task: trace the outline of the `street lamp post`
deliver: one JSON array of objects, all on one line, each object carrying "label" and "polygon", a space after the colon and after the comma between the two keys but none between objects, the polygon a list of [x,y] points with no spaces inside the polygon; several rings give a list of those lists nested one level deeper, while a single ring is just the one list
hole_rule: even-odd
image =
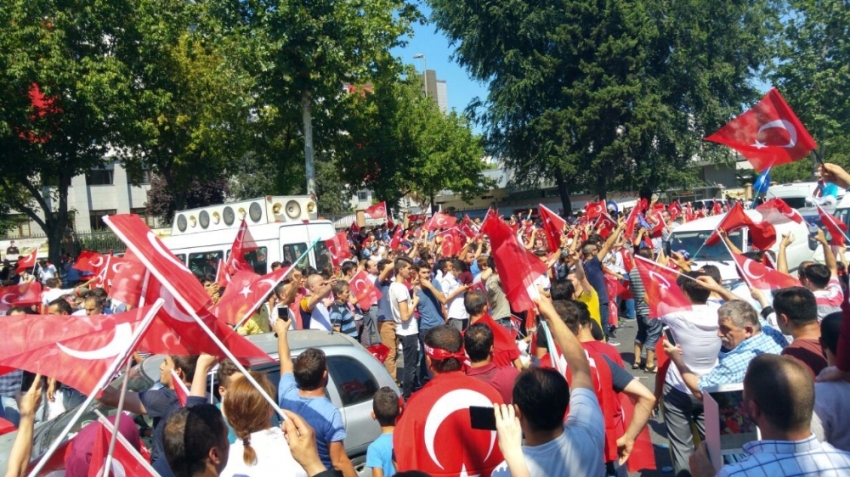
[{"label": "street lamp post", "polygon": [[419,53],[413,56],[414,59],[423,59],[423,85],[426,99],[428,97],[427,80],[427,64],[425,54]]}]

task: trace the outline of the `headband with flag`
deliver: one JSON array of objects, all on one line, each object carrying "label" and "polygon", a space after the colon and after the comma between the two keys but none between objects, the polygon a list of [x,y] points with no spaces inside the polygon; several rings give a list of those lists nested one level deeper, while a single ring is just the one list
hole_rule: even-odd
[{"label": "headband with flag", "polygon": [[456,352],[451,352],[447,350],[440,348],[435,348],[425,344],[424,346],[425,354],[431,358],[435,360],[441,361],[452,358],[456,359],[462,362],[466,359],[466,355],[462,348]]}]

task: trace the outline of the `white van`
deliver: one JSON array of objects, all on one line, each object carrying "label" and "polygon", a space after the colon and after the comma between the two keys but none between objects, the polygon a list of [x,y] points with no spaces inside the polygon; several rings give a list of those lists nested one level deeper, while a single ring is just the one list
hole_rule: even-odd
[{"label": "white van", "polygon": [[[818,182],[797,182],[777,185],[771,185],[765,195],[768,200],[775,197],[783,199],[791,208],[800,209],[814,206],[813,196],[818,186]],[[842,188],[838,188],[838,200],[840,201],[846,194],[846,190]]]},{"label": "white van", "polygon": [[[725,215],[718,215],[700,219],[680,225],[672,231],[665,245],[666,252],[673,251],[686,250],[697,267],[709,264],[717,266],[720,270],[722,281],[729,282],[741,280],[736,268],[735,261],[724,244],[720,242],[712,246],[702,246],[706,239],[715,232]],[[809,238],[807,222],[802,223],[790,222],[783,224],[775,225],[777,240],[770,250],[778,254],[779,244],[783,234],[790,232],[794,235],[795,240],[786,251],[789,270],[795,270],[802,262],[812,260],[818,243]],[[734,244],[743,252],[751,251],[747,238],[747,228],[728,234]],[[755,222],[759,222],[763,219],[761,213],[755,210],[746,210],[746,214]]]},{"label": "white van", "polygon": [[323,241],[332,238],[336,233],[330,221],[316,219],[317,213],[315,200],[308,196],[267,196],[263,198],[180,211],[175,214],[171,236],[162,238],[164,243],[196,276],[215,275],[219,260],[228,258],[243,217],[247,218],[248,230],[259,248],[245,255],[246,260],[253,265],[255,272],[262,274],[269,273],[272,262],[294,262],[317,239],[321,239],[299,266],[310,265],[320,270],[326,266],[329,260],[329,254]]},{"label": "white van", "polygon": [[[846,225],[850,226],[850,196],[846,195],[836,204],[821,206],[825,211],[832,214],[837,220]],[[808,207],[803,209],[797,209],[807,222],[811,223],[823,228],[823,225],[816,207]],[[822,248],[819,248],[815,251],[814,260],[819,263],[824,263],[824,257]],[[845,254],[845,264],[850,260],[850,251]],[[828,240],[831,240],[828,230],[824,229]],[[833,252],[838,253],[837,247],[833,246]]]}]

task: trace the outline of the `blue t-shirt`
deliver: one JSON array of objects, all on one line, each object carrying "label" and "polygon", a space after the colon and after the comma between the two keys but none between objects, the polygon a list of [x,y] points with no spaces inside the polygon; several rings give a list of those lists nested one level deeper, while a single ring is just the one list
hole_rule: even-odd
[{"label": "blue t-shirt", "polygon": [[278,392],[279,403],[280,407],[300,415],[315,431],[319,456],[326,468],[332,468],[329,450],[329,443],[345,440],[346,435],[345,428],[339,411],[327,397],[300,397],[293,373],[287,373],[281,376]]},{"label": "blue t-shirt", "polygon": [[393,447],[393,433],[383,434],[370,444],[367,449],[366,461],[365,466],[371,468],[382,468],[384,477],[392,477],[396,472],[392,461]]},{"label": "blue t-shirt", "polygon": [[476,276],[481,273],[477,260],[474,260],[469,267],[469,271],[471,272],[473,276]]},{"label": "blue t-shirt", "polygon": [[382,295],[377,302],[378,307],[377,322],[394,321],[391,306],[389,299],[389,293],[390,285],[394,282],[391,280],[386,280],[381,282],[376,281],[376,285],[379,289]]},{"label": "blue t-shirt", "polygon": [[[422,334],[431,328],[445,324],[445,321],[441,311],[441,304],[434,294],[429,290],[425,289],[421,289],[418,294],[420,300],[417,309],[420,318],[419,327],[420,334]],[[439,285],[435,281],[434,285],[439,291]]]}]

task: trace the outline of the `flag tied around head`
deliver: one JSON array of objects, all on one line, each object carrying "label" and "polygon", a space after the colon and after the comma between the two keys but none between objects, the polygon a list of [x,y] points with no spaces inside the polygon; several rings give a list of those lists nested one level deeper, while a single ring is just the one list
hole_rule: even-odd
[{"label": "flag tied around head", "polygon": [[534,282],[541,276],[547,273],[547,265],[529,250],[520,244],[516,236],[507,224],[495,215],[488,214],[487,218],[480,229],[489,236],[492,250],[492,254],[501,283],[508,300],[516,310],[529,310],[535,306],[532,300],[538,296],[538,291]]},{"label": "flag tied around head", "polygon": [[236,325],[241,323],[259,309],[261,305],[267,302],[267,298],[288,273],[289,267],[278,269],[266,275],[261,276],[254,273],[242,271],[233,276],[231,286],[226,288],[224,294],[216,305],[210,310],[218,319],[230,325]]},{"label": "flag tied around head", "polygon": [[750,259],[740,254],[732,253],[741,274],[749,286],[760,290],[767,291],[797,286],[801,286],[799,281],[793,277],[770,268],[760,263]]},{"label": "flag tied around head", "polygon": [[[243,217],[232,246],[230,255],[225,262],[224,271],[227,275],[232,275],[239,271],[253,271],[252,265],[245,259],[245,255],[251,252],[258,250],[258,246],[254,240],[248,228],[247,220]],[[223,283],[219,282],[220,287],[227,287],[226,278]]]},{"label": "flag tied around head", "polygon": [[24,307],[28,306],[42,304],[41,298],[42,288],[41,284],[33,280],[28,282],[4,287],[0,287],[0,313],[4,313],[15,306],[20,306]]},{"label": "flag tied around head", "polygon": [[770,167],[795,161],[807,156],[817,145],[795,114],[776,89],[772,88],[753,108],[737,117],[710,136],[704,139],[727,145],[748,159],[755,169],[760,172]]},{"label": "flag tied around head", "polygon": [[489,384],[465,375],[462,371],[440,375],[411,397],[406,408],[400,417],[393,437],[396,460],[399,472],[416,469],[436,477],[450,477],[478,475],[482,477],[490,477],[504,459],[496,442],[496,431],[472,429],[469,411],[470,406],[489,407],[503,402],[499,393]]},{"label": "flag tied around head", "polygon": [[785,201],[780,198],[773,198],[755,208],[762,214],[763,220],[772,224],[777,225],[793,221],[797,223],[802,223],[803,218],[797,210],[790,207]]},{"label": "flag tied around head", "polygon": [[[772,224],[766,221],[754,222],[747,214],[744,210],[741,202],[737,202],[729,211],[717,226],[717,230],[723,229],[727,234],[741,229],[747,227],[749,231],[749,235],[752,245],[759,250],[767,250],[776,242],[776,231]],[[706,241],[706,245],[711,246],[718,244],[721,240],[719,233],[715,230]]]},{"label": "flag tied around head", "polygon": [[846,243],[845,233],[848,229],[847,225],[837,219],[831,214],[823,209],[820,205],[817,205],[818,213],[822,223],[830,234],[829,245],[842,246]]},{"label": "flag tied around head", "polygon": [[366,209],[365,208],[365,213],[373,219],[387,219],[387,213],[386,202],[379,202],[381,203],[374,204]]},{"label": "flag tied around head", "polygon": [[649,318],[657,318],[673,312],[692,309],[691,303],[685,296],[678,285],[677,280],[680,274],[667,267],[663,267],[636,254],[634,263],[638,270],[640,277],[645,289],[645,300],[650,309]]},{"label": "flag tied around head", "polygon": [[330,255],[331,261],[334,267],[339,267],[344,260],[352,257],[349,246],[346,232],[342,231],[333,237],[324,241],[324,243]]},{"label": "flag tied around head", "polygon": [[359,270],[351,279],[349,283],[350,290],[357,300],[359,305],[362,310],[366,310],[378,301],[382,295],[380,291],[372,282],[369,278],[367,273],[363,270]]},{"label": "flag tied around head", "polygon": [[[204,353],[220,357],[227,356],[194,318],[197,317],[230,352],[237,360],[251,365],[273,362],[272,358],[213,315],[208,308],[212,305],[209,296],[192,272],[168,250],[161,241],[138,216],[130,214],[103,217],[105,222],[145,266],[150,273],[145,299],[145,303],[152,303],[160,297],[165,302],[156,317],[175,332],[177,338],[168,343],[169,354],[182,355],[195,355]],[[140,351],[159,352],[154,350],[145,349],[140,346]]]},{"label": "flag tied around head", "polygon": [[20,273],[25,270],[31,268],[35,267],[37,260],[36,256],[37,256],[38,247],[36,247],[31,253],[25,256],[20,256],[17,263],[16,273]]}]

